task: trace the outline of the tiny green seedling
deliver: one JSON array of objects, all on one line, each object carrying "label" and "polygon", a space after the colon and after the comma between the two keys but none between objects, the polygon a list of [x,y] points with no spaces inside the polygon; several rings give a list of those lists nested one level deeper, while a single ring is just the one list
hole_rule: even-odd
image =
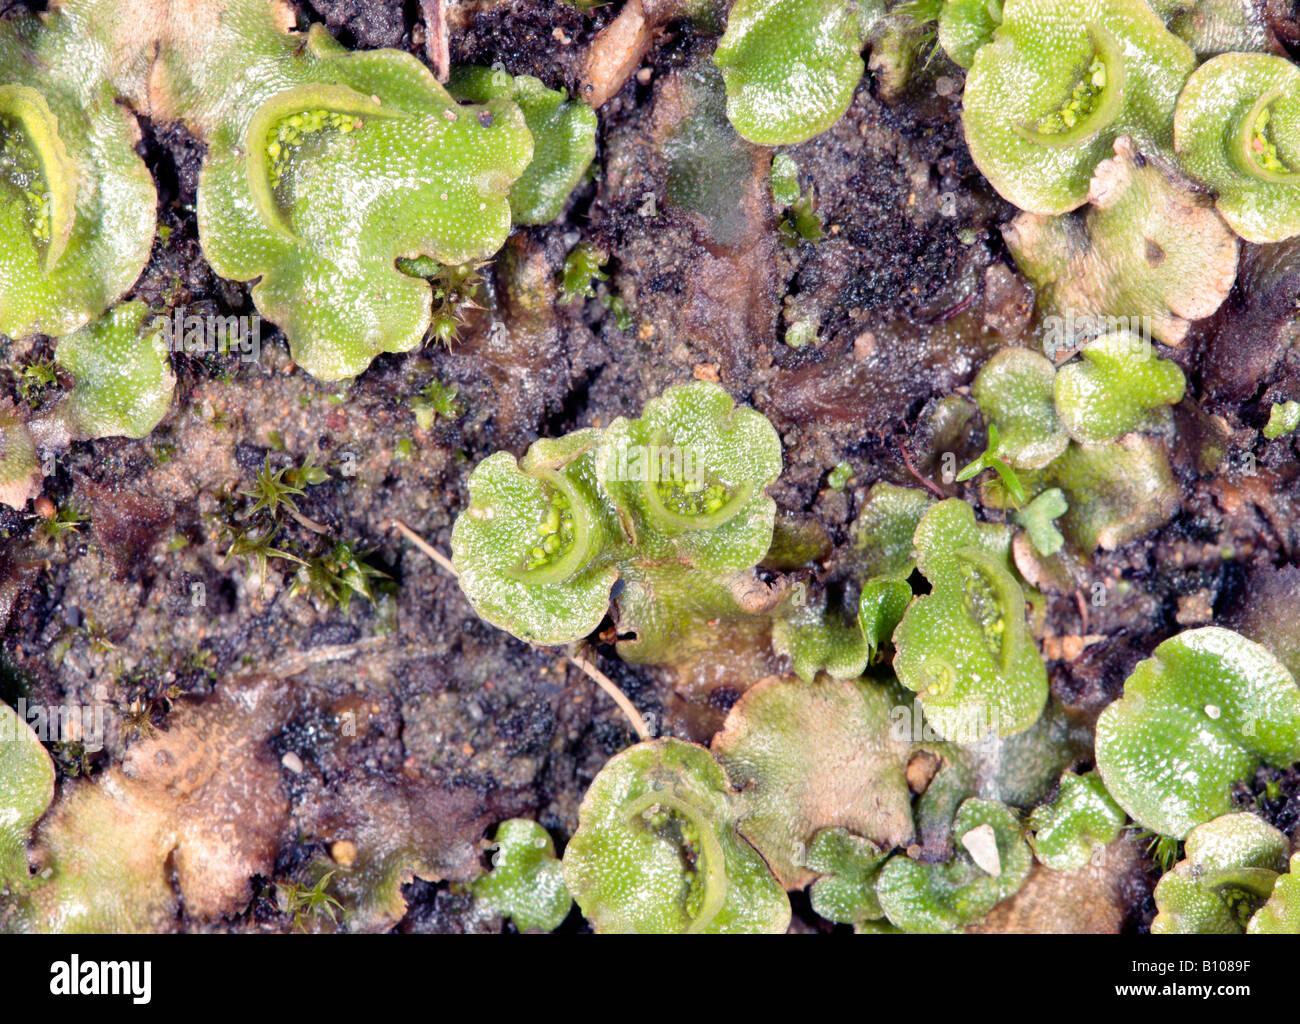
[{"label": "tiny green seedling", "polygon": [[988,426],[988,435],[986,449],[981,455],[959,471],[955,478],[956,482],[965,482],[990,469],[994,471],[1011,499],[1019,505],[1026,501],[1027,495],[1023,484],[1016,472],[1002,455],[1001,439],[997,425],[991,422]]}]

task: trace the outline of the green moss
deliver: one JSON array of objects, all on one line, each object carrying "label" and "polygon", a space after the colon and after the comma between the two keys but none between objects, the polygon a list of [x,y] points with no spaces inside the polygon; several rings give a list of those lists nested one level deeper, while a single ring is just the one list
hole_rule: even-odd
[{"label": "green moss", "polygon": [[545,224],[561,216],[571,194],[588,172],[596,153],[597,115],[585,103],[568,99],[566,91],[549,89],[538,79],[531,76],[512,76],[503,71],[480,67],[457,68],[447,86],[451,94],[459,100],[483,105],[497,99],[518,103],[534,141],[533,162],[511,189],[510,198],[515,222],[528,225]]},{"label": "green moss", "polygon": [[1300,234],[1300,69],[1284,58],[1266,54],[1227,53],[1210,60],[1196,70],[1179,98],[1175,122],[1175,142],[1180,163],[1190,174],[1215,191],[1217,208],[1232,229],[1248,241],[1259,243],[1275,242]]},{"label": "green moss", "polygon": [[860,597],[858,612],[858,625],[866,642],[868,655],[874,655],[884,643],[889,642],[912,599],[912,589],[905,579],[878,577],[864,583]]},{"label": "green moss", "polygon": [[1018,469],[1038,469],[1048,464],[1064,451],[1069,439],[1057,416],[1053,392],[1056,371],[1050,360],[1028,349],[1008,347],[1000,350],[984,364],[973,383],[972,392],[986,421],[997,428],[999,443],[996,454]]},{"label": "green moss", "polygon": [[1142,144],[1169,150],[1172,146],[1172,115],[1175,99],[1196,61],[1191,51],[1142,0],[1009,0],[991,42],[975,52],[965,86],[963,121],[973,159],[1001,196],[1025,211],[1058,215],[1085,203],[1093,173],[1119,136],[1132,135]]},{"label": "green moss", "polygon": [[1105,335],[1088,343],[1081,351],[1082,359],[1068,364],[1057,373],[1055,384],[1056,407],[1069,436],[1078,442],[1095,443],[1110,441],[1146,422],[1151,411],[1181,402],[1185,388],[1185,376],[1176,363],[1157,357],[1151,342],[1126,330]]},{"label": "green moss", "polygon": [[562,858],[565,883],[587,919],[598,932],[669,933],[784,933],[791,917],[788,898],[759,855],[736,831],[737,801],[721,769],[705,749],[678,740],[666,739],[641,743],[612,758],[593,781],[579,810],[579,825]]},{"label": "green moss", "polygon": [[940,45],[948,56],[960,67],[969,69],[979,49],[991,40],[995,31],[1002,21],[1003,9],[1003,0],[945,0],[938,15],[937,37]]},{"label": "green moss", "polygon": [[888,854],[875,844],[842,828],[819,830],[808,850],[805,864],[819,876],[809,890],[812,909],[820,916],[833,922],[858,926],[882,918],[883,912],[875,892],[876,879]]},{"label": "green moss", "polygon": [[1046,670],[1025,620],[1025,595],[1007,565],[1007,530],[976,522],[972,507],[952,498],[934,505],[920,521],[915,538],[919,567],[931,585],[931,592],[911,603],[894,633],[895,669],[902,684],[917,693],[930,723],[945,738],[974,742],[991,733],[1004,737],[1027,730],[1040,717],[1048,695]]},{"label": "green moss", "polygon": [[809,682],[821,671],[835,678],[854,678],[865,670],[869,655],[868,643],[857,621],[836,610],[830,610],[802,599],[802,589],[799,603],[783,608],[773,623],[772,638],[773,650],[780,656],[789,657],[794,674]]},{"label": "green moss", "polygon": [[854,550],[862,566],[863,574],[868,577],[888,576],[905,579],[914,566],[913,538],[920,520],[933,501],[925,491],[915,488],[902,487],[885,482],[878,482],[872,486],[852,528]]},{"label": "green moss", "polygon": [[151,433],[169,410],[176,381],[171,366],[166,342],[144,302],[131,302],[113,309],[107,316],[58,341],[55,358],[60,368],[74,379],[73,389],[62,412],[74,437],[89,439],[114,436],[142,438]]},{"label": "green moss", "polygon": [[1281,403],[1273,403],[1270,408],[1268,421],[1262,431],[1264,437],[1270,440],[1275,440],[1293,432],[1300,426],[1300,402],[1292,400]]},{"label": "green moss", "polygon": [[901,855],[891,858],[880,873],[876,887],[880,905],[891,923],[904,931],[930,933],[955,931],[980,919],[998,903],[1017,892],[1028,876],[1033,859],[1014,811],[995,801],[973,799],[963,802],[952,825],[959,849],[955,856],[945,864],[922,863]]},{"label": "green moss", "polygon": [[1126,819],[1123,809],[1111,798],[1098,774],[1092,771],[1081,776],[1067,771],[1061,778],[1058,795],[1052,803],[1035,809],[1028,820],[1034,834],[1031,841],[1038,859],[1049,868],[1060,871],[1073,871],[1088,866],[1098,849],[1103,849],[1118,838]]},{"label": "green moss", "polygon": [[1248,922],[1247,934],[1300,934],[1300,854],[1294,854],[1289,863],[1289,873],[1277,879],[1267,902]]},{"label": "green moss", "polygon": [[570,302],[580,298],[594,298],[596,294],[596,282],[609,280],[609,275],[603,270],[610,257],[591,243],[580,243],[566,255],[561,282],[561,301]]},{"label": "green moss", "polygon": [[419,428],[427,432],[433,428],[438,418],[453,420],[464,414],[464,408],[457,398],[459,391],[458,386],[445,384],[436,378],[431,380],[423,389],[410,399],[408,403],[414,414]]},{"label": "green moss", "polygon": [[1289,843],[1283,834],[1250,813],[1227,814],[1193,828],[1187,836],[1185,859],[1162,877],[1154,892],[1158,912],[1151,926],[1151,934],[1242,934],[1255,910],[1268,898],[1285,866]]},{"label": "green moss", "polygon": [[699,382],[673,388],[648,404],[639,420],[617,419],[604,430],[584,430],[555,441],[538,441],[519,464],[506,452],[488,457],[470,475],[470,508],[458,517],[452,539],[453,555],[465,593],[483,618],[533,643],[565,643],[591,632],[606,612],[614,580],[623,579],[619,608],[625,632],[636,632],[636,641],[623,647],[626,655],[652,661],[669,649],[691,620],[714,618],[739,605],[737,595],[771,545],[776,508],[764,490],[781,472],[780,442],[767,419],[750,409],[738,408],[719,386]]},{"label": "green moss", "polygon": [[534,142],[523,112],[512,100],[495,99],[476,107],[460,107],[416,58],[390,49],[348,54],[318,25],[304,36],[279,30],[270,5],[228,0],[221,29],[199,53],[188,53],[182,41],[163,47],[153,92],[178,110],[209,144],[199,188],[198,216],[203,251],[219,275],[241,281],[259,280],[252,293],[260,312],[283,329],[296,362],[319,379],[334,381],[358,375],[379,353],[410,351],[436,328],[429,283],[396,267],[397,260],[425,257],[445,267],[471,267],[499,249],[511,226],[510,191],[534,161]]},{"label": "green moss", "polygon": [[1260,764],[1288,765],[1300,759],[1300,688],[1285,667],[1263,647],[1225,628],[1207,627],[1183,633],[1157,646],[1153,657],[1140,663],[1126,682],[1123,698],[1106,708],[1097,724],[1096,752],[1098,769],[1110,793],[1135,821],[1157,833],[1182,838],[1195,826],[1231,810],[1230,784],[1249,777]]},{"label": "green moss", "polygon": [[144,163],[134,150],[139,127],[111,84],[123,57],[110,43],[109,29],[94,16],[95,0],[68,0],[42,21],[31,15],[6,20],[0,26],[0,334],[18,338],[40,333],[63,336],[96,319],[129,288],[145,266],[154,236],[156,191]]},{"label": "green moss", "polygon": [[[24,890],[30,885],[27,844],[31,830],[45,813],[54,795],[55,772],[51,759],[30,727],[7,704],[0,702],[0,894],[10,894]],[[4,923],[0,911],[0,926]]]},{"label": "green moss", "polygon": [[861,56],[864,28],[853,5],[842,0],[738,0],[732,6],[714,58],[726,81],[728,116],[738,132],[751,142],[768,146],[797,144],[828,130],[847,110],[865,69]]},{"label": "green moss", "polygon": [[511,920],[521,932],[551,932],[560,926],[568,915],[573,903],[564,882],[561,865],[555,854],[554,842],[544,828],[533,820],[511,819],[499,824],[493,839],[492,871],[472,882],[471,889],[477,903]]},{"label": "green moss", "polygon": [[1180,506],[1180,492],[1163,446],[1155,439],[1141,434],[1128,434],[1111,443],[1092,445],[1072,444],[1050,468],[1049,479],[1067,494],[1069,509],[1061,520],[1063,531],[1074,546],[1084,552],[1115,549],[1162,526],[1174,516]]}]

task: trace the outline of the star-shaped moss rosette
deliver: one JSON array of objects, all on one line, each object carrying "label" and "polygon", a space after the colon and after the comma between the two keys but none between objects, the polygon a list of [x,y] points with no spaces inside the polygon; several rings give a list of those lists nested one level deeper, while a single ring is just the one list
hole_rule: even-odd
[{"label": "star-shaped moss rosette", "polygon": [[1130,134],[1145,145],[1172,150],[1172,112],[1180,89],[1196,63],[1190,48],[1171,33],[1144,0],[1007,0],[993,41],[976,51],[965,85],[963,123],[974,162],[1001,195],[1020,209],[1049,216],[1075,209],[1088,200],[1089,185],[1097,165],[1110,156],[1115,139]]},{"label": "star-shaped moss rosette", "polygon": [[155,108],[180,112],[209,144],[199,186],[199,229],[204,253],[218,274],[237,281],[258,280],[252,295],[260,312],[283,329],[295,361],[315,377],[331,381],[357,376],[381,353],[410,351],[424,342],[433,318],[430,283],[399,271],[397,260],[426,257],[448,267],[486,259],[499,249],[511,228],[510,191],[533,161],[533,140],[521,109],[511,101],[496,99],[477,107],[460,107],[416,58],[394,50],[348,53],[317,24],[304,36],[280,30],[273,5],[226,0],[205,47],[190,36],[164,46]]},{"label": "star-shaped moss rosette", "polygon": [[40,492],[42,475],[36,447],[27,426],[10,403],[0,399],[0,503],[16,509],[21,509]]},{"label": "star-shaped moss rosette", "polygon": [[737,798],[716,761],[704,748],[672,738],[639,743],[611,759],[592,782],[579,810],[579,825],[562,858],[565,882],[584,915],[599,933],[784,933],[791,919],[787,895],[757,852],[736,832]]},{"label": "star-shaped moss rosette", "polygon": [[864,41],[863,21],[854,5],[846,0],[737,0],[730,9],[726,29],[713,56],[726,81],[728,119],[742,136],[755,144],[771,146],[799,144],[829,129],[847,111],[865,68],[861,55]]},{"label": "star-shaped moss rosette", "polygon": [[1287,874],[1277,879],[1267,902],[1249,921],[1246,929],[1248,934],[1300,934],[1300,852],[1291,857]]},{"label": "star-shaped moss rosette", "polygon": [[811,682],[821,671],[837,679],[852,679],[862,674],[866,667],[870,653],[867,639],[855,618],[850,618],[840,610],[826,607],[825,601],[813,602],[804,599],[802,587],[798,587],[778,612],[772,627],[772,646],[777,655],[790,658],[793,673],[806,682]]},{"label": "star-shaped moss rosette", "polygon": [[1300,759],[1300,688],[1285,667],[1265,648],[1226,628],[1206,627],[1181,633],[1156,647],[1153,657],[1140,663],[1126,681],[1123,697],[1106,708],[1097,722],[1096,764],[1109,792],[1137,823],[1159,834],[1182,838],[1195,826],[1231,810],[1230,784],[1248,778],[1260,764],[1288,766]]},{"label": "star-shaped moss rosette", "polygon": [[659,661],[669,656],[699,622],[754,612],[765,588],[751,572],[771,545],[776,507],[765,491],[781,472],[780,441],[767,419],[749,407],[738,407],[723,388],[705,381],[672,387],[648,403],[639,419],[618,418],[603,430],[584,430],[557,440],[537,441],[518,465],[508,453],[497,453],[480,463],[469,479],[470,507],[458,517],[452,536],[453,557],[464,591],[482,618],[533,644],[562,644],[586,636],[604,616],[615,579],[623,579],[618,604],[619,631],[630,636],[619,647],[628,660]]},{"label": "star-shaped moss rosette", "polygon": [[72,392],[57,414],[66,422],[73,437],[83,439],[118,436],[140,439],[151,433],[169,409],[175,384],[166,342],[144,303],[132,302],[115,308],[108,315],[57,342],[56,363],[75,380]]},{"label": "star-shaped moss rosette", "polygon": [[481,617],[531,644],[564,644],[592,632],[608,610],[610,592],[619,573],[614,560],[622,544],[618,523],[597,483],[595,450],[601,436],[597,430],[582,430],[556,440],[537,440],[518,463],[508,452],[497,452],[481,462],[469,476],[469,507],[457,517],[452,536],[452,553],[462,589]]},{"label": "star-shaped moss rosette", "polygon": [[931,592],[912,602],[894,634],[894,669],[903,684],[918,694],[927,718],[942,737],[975,742],[991,733],[1004,737],[1026,730],[1040,717],[1048,695],[1047,673],[1026,621],[1024,593],[1008,566],[1009,535],[1005,528],[976,522],[973,509],[965,501],[950,499],[934,505],[922,519],[915,536],[919,569],[931,584]]},{"label": "star-shaped moss rosette", "polygon": [[1146,423],[1152,412],[1182,401],[1186,383],[1183,372],[1176,363],[1158,357],[1150,340],[1128,331],[1115,331],[1093,340],[1080,351],[1081,359],[1068,363],[1056,374],[1055,387],[1056,408],[1065,429],[1074,440],[1085,443],[1100,443],[1112,440]]},{"label": "star-shaped moss rosette", "polygon": [[1078,775],[1072,772],[1062,774],[1058,795],[1050,804],[1041,805],[1030,814],[1028,823],[1033,832],[1031,844],[1039,861],[1053,870],[1075,871],[1090,863],[1097,848],[1104,848],[1118,837],[1126,820],[1125,812],[1108,793],[1099,775],[1095,772]]},{"label": "star-shaped moss rosette", "polygon": [[1154,892],[1158,912],[1151,925],[1152,934],[1243,934],[1256,909],[1267,900],[1286,865],[1289,842],[1284,834],[1249,812],[1222,815],[1192,829],[1187,837],[1184,859],[1162,877]]},{"label": "star-shaped moss rosette", "polygon": [[1175,119],[1175,146],[1182,168],[1215,192],[1218,211],[1236,233],[1252,243],[1278,242],[1300,233],[1300,69],[1282,56],[1230,53],[1213,58],[1197,69],[1179,98]]},{"label": "star-shaped moss rosette", "polygon": [[457,100],[479,104],[500,100],[514,101],[521,108],[534,141],[533,162],[511,189],[510,197],[514,220],[519,224],[532,225],[548,223],[562,215],[570,195],[586,174],[596,154],[597,114],[583,102],[569,99],[565,90],[548,89],[542,81],[532,76],[511,76],[505,71],[482,67],[456,68],[447,88]]},{"label": "star-shaped moss rosette", "polygon": [[729,713],[723,730],[713,738],[712,750],[738,794],[739,831],[758,850],[786,889],[803,889],[815,876],[805,863],[807,850],[821,828],[843,827],[889,851],[912,840],[911,796],[905,775],[911,744],[893,735],[891,715],[902,699],[896,689],[864,679],[839,680],[823,677],[811,682],[772,678],[751,686]]},{"label": "star-shaped moss rosette", "polygon": [[972,392],[986,421],[997,426],[999,441],[997,454],[1017,469],[1038,469],[1047,465],[1063,452],[1069,439],[1057,416],[1053,390],[1056,374],[1055,366],[1045,356],[1024,348],[1007,347],[998,351],[982,367],[972,386]]},{"label": "star-shaped moss rosette", "polygon": [[888,854],[877,845],[843,828],[828,828],[818,832],[808,849],[804,865],[818,875],[808,892],[814,913],[829,921],[860,927],[884,916],[875,891],[876,880]]},{"label": "star-shaped moss rosette", "polygon": [[18,338],[40,333],[55,335],[71,333],[102,313],[130,287],[146,265],[154,234],[157,196],[153,181],[135,149],[140,133],[133,115],[121,104],[110,82],[119,56],[101,35],[96,21],[83,15],[87,4],[73,1],[44,18],[25,16],[0,22],[0,334]]},{"label": "star-shaped moss rosette", "polygon": [[944,864],[922,863],[901,855],[892,857],[881,871],[876,883],[876,893],[888,921],[904,931],[926,933],[953,932],[980,919],[999,903],[1018,891],[1028,876],[1034,860],[1015,812],[999,802],[971,798],[960,806],[952,826],[958,848],[954,857]]},{"label": "star-shaped moss rosette", "polygon": [[1168,177],[1152,162],[1140,163],[1130,139],[1115,140],[1114,157],[1099,164],[1089,195],[1092,205],[1080,216],[1056,217],[1022,214],[1002,231],[1019,268],[1036,288],[1039,313],[1067,323],[1100,324],[1146,334],[1145,324],[1155,338],[1169,345],[1180,345],[1192,321],[1212,315],[1230,292],[1237,272],[1237,242],[1205,198]]},{"label": "star-shaped moss rosette", "polygon": [[525,819],[510,819],[500,824],[495,832],[491,871],[475,880],[470,887],[477,903],[495,913],[510,919],[521,932],[552,932],[561,925],[572,907],[572,901],[564,882],[561,865],[556,856],[554,843],[547,831],[537,822]]},{"label": "star-shaped moss rosette", "polygon": [[1096,549],[1113,550],[1164,525],[1177,513],[1182,497],[1163,445],[1153,437],[1132,433],[1106,444],[1072,444],[1050,467],[1050,479],[1067,494],[1069,508],[1060,521],[1065,535],[1080,552],[1090,553]]},{"label": "star-shaped moss rosette", "polygon": [[[0,895],[8,895],[24,889],[30,884],[27,847],[31,830],[45,813],[54,796],[55,773],[52,760],[31,728],[8,704],[0,702]],[[0,930],[4,924],[4,914],[0,909]]]}]

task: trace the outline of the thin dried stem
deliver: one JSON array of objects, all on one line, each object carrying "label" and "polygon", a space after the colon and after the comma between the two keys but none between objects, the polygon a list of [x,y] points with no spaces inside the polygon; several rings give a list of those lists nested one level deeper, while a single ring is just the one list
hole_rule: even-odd
[{"label": "thin dried stem", "polygon": [[438,81],[445,84],[449,80],[451,67],[449,40],[449,27],[446,11],[447,0],[421,0],[421,8],[425,22],[425,50]]},{"label": "thin dried stem", "polygon": [[393,527],[399,532],[419,550],[452,576],[458,577],[457,571],[449,558],[431,545],[402,521],[395,518],[391,521]]},{"label": "thin dried stem", "polygon": [[315,648],[305,652],[298,652],[272,664],[269,671],[271,675],[286,678],[299,674],[319,665],[349,659],[359,655],[372,653],[384,647],[388,642],[388,637],[373,637],[345,645],[334,645]]},{"label": "thin dried stem", "polygon": [[940,500],[945,500],[948,496],[937,484],[920,474],[913,463],[904,443],[900,440],[898,445],[898,449],[905,467],[909,474]]},{"label": "thin dried stem", "polygon": [[[644,718],[632,702],[615,683],[589,660],[577,654],[568,654],[568,660],[599,686],[615,703],[626,716],[640,740],[650,739],[652,734]],[[390,524],[419,550],[452,576],[457,578],[458,574],[450,559],[399,519],[393,518]]]},{"label": "thin dried stem", "polygon": [[617,685],[591,662],[580,655],[571,654],[567,657],[571,663],[582,671],[602,689],[618,706],[629,720],[640,741],[651,739],[651,732],[644,718],[630,700]]}]

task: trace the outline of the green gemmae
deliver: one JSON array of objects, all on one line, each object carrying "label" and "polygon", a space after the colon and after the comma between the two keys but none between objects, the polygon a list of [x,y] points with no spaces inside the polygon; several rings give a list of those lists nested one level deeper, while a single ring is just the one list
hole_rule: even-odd
[{"label": "green gemmae", "polygon": [[167,53],[157,76],[160,88],[209,144],[199,187],[199,225],[203,251],[219,275],[241,281],[257,280],[252,294],[260,312],[283,329],[296,362],[319,379],[332,381],[357,376],[380,353],[409,351],[423,344],[434,322],[431,283],[398,267],[398,261],[425,257],[447,268],[475,263],[497,252],[511,227],[511,189],[533,162],[534,142],[523,112],[511,99],[494,99],[475,107],[460,106],[415,57],[391,49],[348,53],[317,24],[304,36],[280,31],[269,10],[237,0],[230,30],[188,64],[181,53]]},{"label": "green gemmae", "polygon": [[1172,114],[1179,91],[1196,63],[1191,48],[1171,33],[1144,0],[1006,0],[993,40],[975,53],[965,85],[963,124],[975,163],[1003,197],[1025,211],[1058,215],[1085,203],[1094,168],[1109,155],[1114,140],[1124,134],[1166,151],[1172,148]]},{"label": "green gemmae", "polygon": [[702,603],[714,609],[704,618],[716,618],[718,603],[735,605],[754,579],[752,569],[769,550],[774,527],[775,505],[765,492],[781,470],[780,441],[768,420],[754,410],[740,406],[718,385],[700,382],[671,388],[647,404],[641,417],[534,443],[521,460],[504,451],[488,457],[470,474],[470,506],[457,518],[452,538],[453,557],[463,590],[482,617],[530,643],[569,643],[594,630],[607,611],[614,582],[624,580],[618,608],[623,631],[636,633],[635,649],[643,652],[668,642]]},{"label": "green gemmae", "polygon": [[1280,241],[1300,233],[1300,69],[1284,57],[1262,54],[1228,53],[1211,59],[1193,74],[1178,101],[1175,124],[1175,146],[1184,169],[1217,193],[1217,208],[1232,229],[1248,241],[1259,243]]}]

